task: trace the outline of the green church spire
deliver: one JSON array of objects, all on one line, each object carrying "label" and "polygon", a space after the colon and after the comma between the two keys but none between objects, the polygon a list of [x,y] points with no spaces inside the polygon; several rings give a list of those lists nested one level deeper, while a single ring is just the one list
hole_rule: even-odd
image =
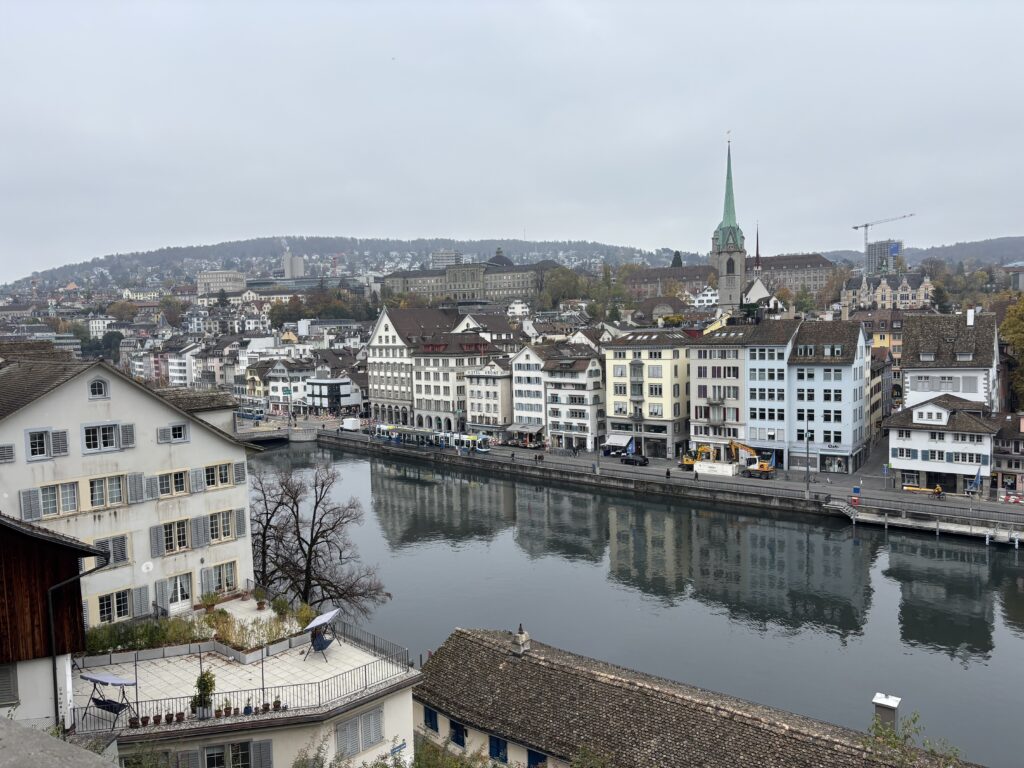
[{"label": "green church spire", "polygon": [[731,142],[727,149],[727,168],[726,185],[723,218],[713,236],[713,246],[715,251],[736,250],[742,250],[744,245],[744,236],[736,220],[731,161]]}]

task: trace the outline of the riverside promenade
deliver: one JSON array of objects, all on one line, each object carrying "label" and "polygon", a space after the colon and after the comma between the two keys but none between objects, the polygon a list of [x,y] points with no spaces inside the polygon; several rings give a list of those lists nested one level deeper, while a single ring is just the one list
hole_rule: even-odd
[{"label": "riverside promenade", "polygon": [[771,480],[736,477],[695,476],[682,470],[672,461],[654,459],[648,467],[626,466],[613,457],[557,455],[524,449],[496,448],[487,453],[470,453],[378,439],[365,434],[320,428],[316,437],[320,446],[514,479],[525,479],[568,485],[577,489],[603,489],[631,496],[651,496],[691,503],[758,509],[767,512],[795,512],[844,517],[854,525],[864,524],[918,530],[934,534],[974,537],[992,543],[1017,547],[1024,536],[1024,511],[1004,504],[950,495],[941,500],[911,495],[900,490],[862,488],[854,503],[853,490],[857,476],[822,476],[791,472]]}]

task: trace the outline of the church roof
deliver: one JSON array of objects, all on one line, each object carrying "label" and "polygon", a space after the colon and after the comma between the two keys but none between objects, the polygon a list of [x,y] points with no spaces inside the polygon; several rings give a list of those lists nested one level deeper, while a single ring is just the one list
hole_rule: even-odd
[{"label": "church roof", "polygon": [[715,232],[713,238],[715,250],[721,251],[730,250],[742,250],[744,243],[744,237],[736,219],[731,162],[731,144],[727,150],[727,174],[723,218]]}]

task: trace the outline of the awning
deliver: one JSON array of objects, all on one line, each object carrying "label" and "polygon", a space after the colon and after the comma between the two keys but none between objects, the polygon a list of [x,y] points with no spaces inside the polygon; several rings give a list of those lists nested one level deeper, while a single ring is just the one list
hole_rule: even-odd
[{"label": "awning", "polygon": [[626,448],[635,435],[627,434],[611,434],[606,436],[604,444],[605,447],[619,447]]},{"label": "awning", "polygon": [[543,429],[543,425],[538,425],[518,423],[514,423],[508,427],[508,431],[514,433],[534,434],[538,433]]}]

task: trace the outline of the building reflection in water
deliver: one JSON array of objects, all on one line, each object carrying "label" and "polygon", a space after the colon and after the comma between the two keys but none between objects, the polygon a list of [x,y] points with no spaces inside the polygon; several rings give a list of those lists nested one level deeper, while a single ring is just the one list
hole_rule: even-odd
[{"label": "building reflection in water", "polygon": [[1018,553],[973,541],[851,527],[843,520],[749,514],[682,507],[531,484],[375,461],[371,471],[372,506],[389,545],[395,550],[422,541],[490,540],[510,528],[516,543],[530,558],[553,556],[599,563],[608,553],[609,579],[661,599],[667,606],[690,598],[725,611],[731,618],[763,631],[775,626],[789,629],[814,628],[844,637],[862,633],[872,601],[871,565],[887,549],[887,564],[881,575],[900,585],[899,626],[902,641],[960,657],[987,655],[994,647],[995,604],[999,594],[1004,622],[1011,630],[1024,636],[1024,571]]}]

